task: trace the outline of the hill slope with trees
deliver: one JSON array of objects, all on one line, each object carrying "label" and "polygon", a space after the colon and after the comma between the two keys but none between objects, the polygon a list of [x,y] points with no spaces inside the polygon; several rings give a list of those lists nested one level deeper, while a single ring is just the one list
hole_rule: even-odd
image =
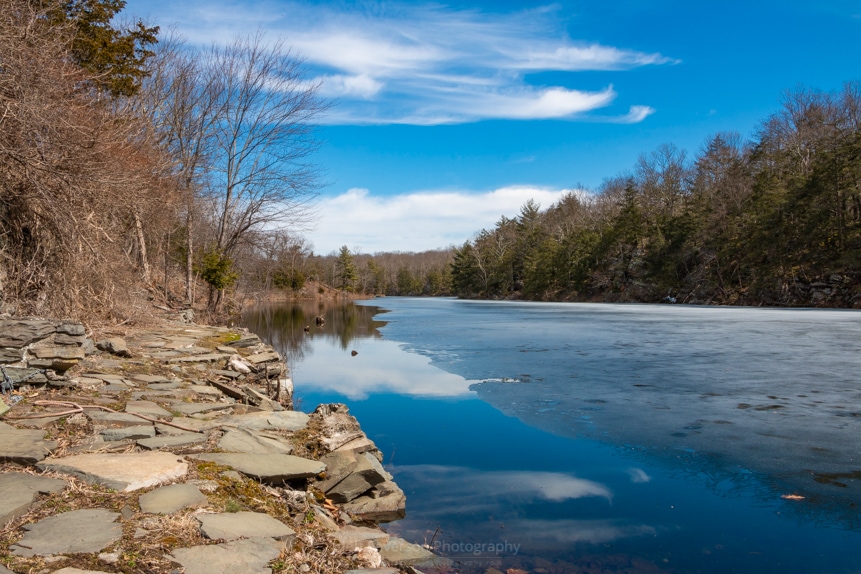
[{"label": "hill slope with trees", "polygon": [[607,179],[598,190],[573,192],[545,211],[529,201],[514,219],[502,217],[493,229],[482,231],[455,251],[452,272],[453,291],[463,297],[593,301],[671,302],[758,305],[800,305],[854,307],[861,305],[861,83],[852,82],[836,94],[800,89],[787,93],[780,110],[762,123],[753,141],[745,142],[736,134],[719,134],[707,140],[695,158],[671,144],[641,156],[631,173]]}]

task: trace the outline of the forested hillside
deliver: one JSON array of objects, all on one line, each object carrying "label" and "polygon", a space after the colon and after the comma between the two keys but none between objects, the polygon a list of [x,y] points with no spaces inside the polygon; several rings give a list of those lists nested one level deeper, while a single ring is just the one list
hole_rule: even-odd
[{"label": "forested hillside", "polygon": [[763,121],[753,141],[744,141],[736,134],[719,134],[707,140],[694,158],[671,144],[641,156],[631,172],[608,179],[596,191],[574,191],[544,211],[529,201],[513,219],[502,217],[493,229],[485,230],[456,250],[452,270],[453,291],[464,297],[548,300],[669,302],[762,305],[861,306],[861,83],[847,83],[839,93],[822,93],[802,88],[786,94],[779,111]]}]

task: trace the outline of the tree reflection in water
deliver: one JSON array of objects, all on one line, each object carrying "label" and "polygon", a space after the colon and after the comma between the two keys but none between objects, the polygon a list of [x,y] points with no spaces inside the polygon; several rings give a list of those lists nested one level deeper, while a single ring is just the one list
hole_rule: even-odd
[{"label": "tree reflection in water", "polygon": [[[254,306],[242,314],[242,325],[269,343],[290,362],[304,357],[309,348],[309,340],[315,337],[322,337],[338,343],[342,349],[347,350],[353,340],[361,338],[382,338],[379,329],[387,322],[374,320],[374,316],[386,312],[375,306],[360,306],[350,302],[306,301],[296,301]],[[325,320],[322,325],[316,325],[315,317],[321,317]]]}]

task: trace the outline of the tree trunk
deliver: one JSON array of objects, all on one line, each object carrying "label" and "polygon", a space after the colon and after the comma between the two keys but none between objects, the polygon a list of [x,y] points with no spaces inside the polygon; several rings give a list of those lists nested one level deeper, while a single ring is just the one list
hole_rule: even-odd
[{"label": "tree trunk", "polygon": [[143,280],[148,284],[151,282],[151,275],[148,260],[146,244],[141,220],[136,211],[133,216],[134,220],[137,239],[139,246],[139,254]]},{"label": "tree trunk", "polygon": [[193,218],[193,197],[190,190],[188,190],[188,199],[186,223],[186,300],[189,305],[193,305],[194,301],[193,284],[193,240],[192,236]]}]

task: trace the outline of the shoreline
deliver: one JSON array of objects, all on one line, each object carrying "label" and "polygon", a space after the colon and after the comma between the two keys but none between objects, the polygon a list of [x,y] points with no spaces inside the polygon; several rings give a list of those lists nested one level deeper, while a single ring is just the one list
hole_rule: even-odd
[{"label": "shoreline", "polygon": [[[0,319],[5,370],[14,381],[43,368],[54,368],[59,375],[38,374],[4,397],[12,408],[0,416],[0,490],[18,506],[1,505],[0,572],[57,571],[74,567],[96,572],[171,572],[180,563],[188,572],[237,572],[250,565],[229,562],[239,556],[268,571],[341,572],[348,569],[381,568],[384,563],[411,573],[415,564],[434,564],[437,557],[424,548],[384,533],[377,524],[403,517],[406,498],[380,463],[382,455],[344,405],[321,405],[308,414],[292,410],[292,382],[282,357],[253,333],[243,329],[199,325],[174,319],[155,327],[128,328],[101,334],[89,332],[79,322],[30,319]],[[66,530],[91,537],[113,531],[114,537],[63,548],[63,536],[51,535],[53,546],[44,547],[36,534],[59,520]],[[148,501],[183,489],[192,501],[157,512]],[[211,525],[219,521],[249,523],[249,531],[229,532]],[[211,561],[218,547],[226,553],[224,570]],[[101,522],[86,522],[99,512]]]}]

